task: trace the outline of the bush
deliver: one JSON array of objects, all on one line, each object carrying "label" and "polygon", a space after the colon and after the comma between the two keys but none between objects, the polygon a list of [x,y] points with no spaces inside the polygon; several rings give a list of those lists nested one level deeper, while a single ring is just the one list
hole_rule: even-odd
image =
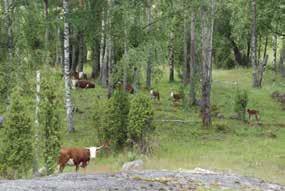
[{"label": "bush", "polygon": [[98,132],[98,137],[101,141],[105,142],[106,141],[110,141],[111,146],[116,150],[120,149],[124,147],[127,140],[128,112],[129,114],[129,103],[128,96],[125,92],[118,90],[116,91],[115,91],[111,98],[106,102],[101,114],[97,112],[97,114],[95,114],[95,119],[99,121],[97,128]]},{"label": "bush", "polygon": [[140,151],[144,153],[148,151],[149,147],[148,140],[151,134],[155,129],[155,127],[153,124],[153,111],[150,98],[143,95],[138,95],[132,99],[131,104],[129,115],[128,133],[128,137],[129,143],[133,146],[137,146],[140,150]]},{"label": "bush", "polygon": [[237,90],[235,97],[234,107],[234,111],[238,114],[239,118],[240,119],[244,121],[246,120],[246,109],[248,102],[248,96],[247,91],[244,90],[242,91],[238,89]]},{"label": "bush", "polygon": [[[11,102],[8,109],[7,114],[5,117],[5,123],[4,125],[2,145],[0,156],[0,171],[1,175],[7,178],[20,178],[27,175],[32,166],[33,152],[33,147],[32,143],[33,137],[31,124],[31,120],[28,113],[25,109],[27,104],[24,97],[21,89],[17,87],[13,91],[11,95]],[[21,99],[18,98],[21,97]]]},{"label": "bush", "polygon": [[59,101],[56,94],[56,80],[45,76],[41,83],[41,88],[40,115],[39,122],[41,127],[43,140],[44,144],[43,145],[43,154],[45,166],[47,174],[52,174],[56,167],[56,163],[58,156],[61,144],[60,128],[61,126],[60,116],[59,109]]}]

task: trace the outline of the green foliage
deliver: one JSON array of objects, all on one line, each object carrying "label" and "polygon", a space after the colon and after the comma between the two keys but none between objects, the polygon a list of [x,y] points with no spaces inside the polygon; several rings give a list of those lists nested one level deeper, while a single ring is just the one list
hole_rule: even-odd
[{"label": "green foliage", "polygon": [[33,150],[32,142],[33,138],[32,135],[31,120],[25,108],[27,104],[23,95],[22,90],[17,86],[13,91],[11,95],[11,102],[6,116],[5,117],[5,122],[4,126],[2,144],[0,156],[0,171],[1,175],[7,178],[19,178],[27,175],[32,166]]},{"label": "green foliage", "polygon": [[148,139],[155,129],[155,127],[153,123],[153,116],[154,114],[150,98],[144,95],[138,95],[132,99],[131,102],[130,110],[129,114],[128,135],[129,142],[133,145],[139,147],[140,151],[144,153],[148,151],[149,147],[149,144]]},{"label": "green foliage", "polygon": [[234,110],[238,115],[241,120],[245,121],[246,119],[246,109],[248,102],[248,95],[246,90],[243,90],[237,89],[234,102]]},{"label": "green foliage", "polygon": [[41,99],[40,104],[40,118],[39,122],[42,130],[42,136],[44,141],[43,148],[43,153],[44,161],[47,173],[48,174],[52,174],[56,167],[56,163],[61,144],[61,140],[60,131],[61,123],[59,109],[60,104],[55,87],[57,82],[54,78],[49,77],[45,76],[41,83],[41,90],[40,95]]},{"label": "green foliage", "polygon": [[128,96],[125,92],[121,91],[115,91],[111,98],[106,103],[101,112],[103,112],[99,115],[101,116],[95,115],[95,119],[99,122],[99,126],[97,126],[98,135],[100,140],[103,141],[111,141],[111,146],[116,150],[118,150],[124,147],[127,140],[128,112],[129,114],[129,101]]}]

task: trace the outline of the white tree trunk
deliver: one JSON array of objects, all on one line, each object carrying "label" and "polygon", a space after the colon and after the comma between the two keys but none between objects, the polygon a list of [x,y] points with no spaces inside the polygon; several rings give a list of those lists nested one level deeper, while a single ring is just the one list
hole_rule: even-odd
[{"label": "white tree trunk", "polygon": [[185,14],[187,13],[185,9],[184,20],[184,46],[183,50],[184,58],[183,75],[183,82],[184,84],[188,84],[189,83],[190,75],[190,71],[189,56],[189,52],[190,34],[190,29],[187,15]]},{"label": "white tree trunk", "polygon": [[169,82],[174,82],[174,35],[173,31],[170,31],[169,36],[168,52],[168,59],[169,71],[170,69],[169,74]]},{"label": "white tree trunk", "polygon": [[195,87],[196,83],[195,84],[197,76],[196,71],[197,73],[196,68],[196,48],[195,43],[196,39],[195,28],[196,16],[194,10],[192,10],[191,23],[191,37],[190,54],[190,84],[189,82],[190,88],[189,96],[190,100],[190,105],[192,105],[196,104],[196,91]]},{"label": "white tree trunk", "polygon": [[252,23],[251,40],[251,62],[253,69],[253,87],[260,87],[259,83],[258,82],[258,68],[257,51],[257,40],[256,23],[256,0],[252,0],[251,4],[252,12]]},{"label": "white tree trunk", "polygon": [[70,77],[69,50],[70,52],[69,47],[69,25],[67,21],[67,16],[69,11],[68,6],[68,0],[63,0],[64,16],[64,70],[65,90],[65,100],[67,119],[66,117],[67,122],[67,126],[68,132],[74,132],[73,119],[72,107],[71,88]]},{"label": "white tree trunk", "polygon": [[[206,5],[205,4],[202,8],[202,63],[203,67],[202,72],[203,72],[202,79],[202,98],[201,109],[203,126],[208,127],[212,126],[211,125],[211,105],[210,101],[211,95],[211,89],[212,57],[212,46],[213,34],[214,18],[215,0],[211,0],[211,8],[210,8]],[[211,12],[211,14],[208,13]]]},{"label": "white tree trunk", "polygon": [[274,34],[273,37],[273,45],[272,43],[273,51],[273,68],[275,73],[277,73],[277,48],[278,38],[276,34]]},{"label": "white tree trunk", "polygon": [[100,79],[102,82],[103,70],[104,59],[105,51],[105,45],[106,47],[105,38],[105,15],[104,11],[102,11],[102,15],[101,28],[101,33],[100,48],[100,69],[101,67],[100,74]]},{"label": "white tree trunk", "polygon": [[[122,64],[124,64],[123,68],[124,66],[123,71],[123,82],[124,90],[127,90],[128,78],[128,66],[129,64],[128,59],[129,61],[128,56],[128,39],[127,24],[125,24],[125,28],[124,31],[125,35],[124,46],[124,57],[126,58],[124,63]],[[127,19],[127,18],[128,17],[124,18]]]},{"label": "white tree trunk", "polygon": [[[149,42],[149,46],[147,62],[146,77],[146,86],[149,90],[151,87],[151,83],[152,67],[152,47],[150,39]],[[150,37],[150,34],[152,30],[151,24],[152,22],[152,0],[147,0],[146,15],[147,13],[147,31]]]},{"label": "white tree trunk", "polygon": [[5,88],[6,90],[4,95],[5,99],[5,101],[7,104],[8,107],[9,99],[9,93],[11,89],[10,87],[12,64],[13,66],[13,43],[12,28],[11,11],[10,11],[13,0],[4,0],[4,5],[5,23],[5,30],[7,34],[7,42],[8,54],[7,63],[4,68],[5,70],[4,76],[5,82]]},{"label": "white tree trunk", "polygon": [[36,71],[36,100],[35,117],[35,138],[34,151],[33,168],[33,175],[35,176],[39,176],[39,170],[38,172],[39,164],[39,145],[38,147],[39,141],[40,132],[39,119],[39,114],[40,96],[40,71],[38,71],[40,70]]}]

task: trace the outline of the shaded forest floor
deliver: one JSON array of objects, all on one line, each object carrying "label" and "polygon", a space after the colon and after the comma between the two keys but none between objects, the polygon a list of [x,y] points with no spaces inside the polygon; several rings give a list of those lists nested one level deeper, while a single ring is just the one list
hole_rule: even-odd
[{"label": "shaded forest floor", "polygon": [[[192,169],[196,167],[221,171],[237,173],[243,175],[256,177],[285,185],[285,116],[281,106],[271,98],[271,93],[277,90],[285,93],[285,85],[284,80],[278,79],[273,80],[273,74],[266,70],[262,89],[251,89],[251,69],[237,69],[235,70],[213,70],[212,102],[217,108],[220,113],[225,116],[225,119],[213,118],[213,128],[209,130],[201,128],[201,121],[199,117],[199,108],[195,108],[187,109],[182,102],[179,107],[174,107],[169,99],[171,90],[179,90],[180,82],[168,83],[166,75],[161,80],[153,85],[154,89],[159,90],[161,95],[161,102],[154,101],[156,130],[156,134],[153,143],[154,147],[153,154],[149,156],[145,156],[129,151],[99,155],[96,161],[92,161],[88,167],[88,172],[111,172],[120,170],[122,164],[127,161],[139,158],[144,159],[146,169],[168,169],[172,170],[183,169]],[[75,124],[76,132],[73,134],[64,134],[64,146],[89,146],[97,144],[95,127],[97,122],[93,120],[93,111],[96,110],[95,98],[99,96],[103,97],[106,96],[106,91],[97,85],[95,89],[81,90],[74,90],[73,96],[75,105],[84,113],[75,113]],[[237,86],[248,91],[249,100],[248,107],[259,110],[261,117],[261,124],[257,124],[253,119],[249,124],[228,118],[234,114],[234,99]],[[171,122],[163,120],[178,120],[185,121],[184,123],[175,121]],[[73,168],[67,168],[66,171],[73,171]],[[142,90],[146,95],[148,91]],[[189,93],[187,88],[184,93]]]}]

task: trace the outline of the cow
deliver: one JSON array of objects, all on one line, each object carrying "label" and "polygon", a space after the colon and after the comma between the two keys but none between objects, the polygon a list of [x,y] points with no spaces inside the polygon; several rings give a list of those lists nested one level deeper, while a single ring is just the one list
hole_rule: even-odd
[{"label": "cow", "polygon": [[171,92],[170,96],[173,100],[174,103],[180,101],[183,97],[181,94],[177,93]]},{"label": "cow", "polygon": [[72,86],[74,90],[76,87],[84,89],[87,88],[95,88],[95,84],[91,82],[86,80],[82,80],[72,79]]},{"label": "cow", "polygon": [[108,148],[108,145],[106,144],[101,145],[103,146],[97,147],[77,148],[76,147],[62,148],[60,151],[59,157],[58,160],[58,168],[59,172],[63,172],[64,169],[66,165],[72,166],[76,166],[75,171],[78,172],[80,166],[81,167],[86,171],[86,168],[90,160],[91,159],[95,159],[97,154],[100,150],[104,148]]},{"label": "cow", "polygon": [[[115,82],[113,86],[114,89],[118,89],[122,90],[123,88],[123,82],[119,80],[120,81]],[[135,93],[134,89],[132,85],[128,83],[126,87],[126,92],[131,93],[129,94],[134,94]]]},{"label": "cow", "polygon": [[150,91],[150,94],[151,98],[155,100],[156,98],[159,102],[160,98],[160,95],[158,91],[154,91],[152,88]]}]

